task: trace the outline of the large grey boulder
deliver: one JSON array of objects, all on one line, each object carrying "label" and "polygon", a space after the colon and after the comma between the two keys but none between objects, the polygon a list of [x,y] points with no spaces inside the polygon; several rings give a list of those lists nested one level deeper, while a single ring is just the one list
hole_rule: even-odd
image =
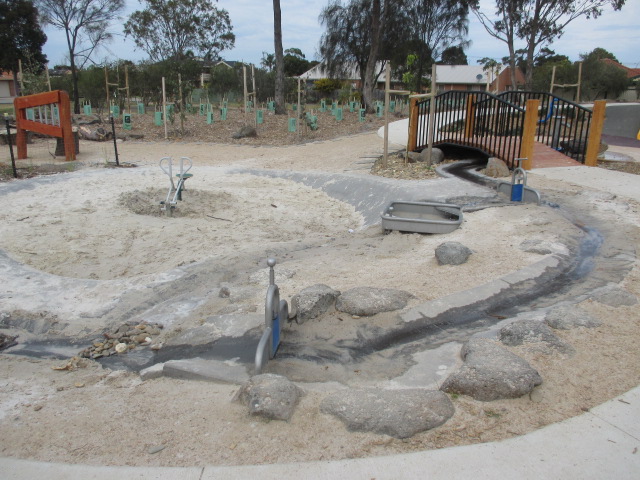
[{"label": "large grey boulder", "polygon": [[285,377],[274,374],[261,374],[252,377],[245,383],[235,395],[234,400],[246,405],[250,414],[264,417],[270,419],[288,421],[293,414],[300,397],[303,395],[303,391]]},{"label": "large grey boulder", "polygon": [[586,312],[576,307],[568,306],[561,306],[552,309],[545,315],[545,322],[551,327],[555,329],[566,330],[579,327],[592,328],[600,326],[602,322]]},{"label": "large grey boulder", "polygon": [[485,175],[493,178],[508,177],[510,173],[509,169],[505,162],[495,157],[492,157],[488,159],[487,165],[484,171]]},{"label": "large grey boulder", "polygon": [[473,253],[469,248],[458,242],[446,242],[436,247],[435,254],[437,260],[440,265],[459,265],[467,262],[469,257]]},{"label": "large grey boulder", "polygon": [[419,433],[439,426],[446,422],[455,412],[454,407],[447,395],[441,392],[421,389],[393,390],[369,389],[360,390],[350,389],[336,392],[325,398],[319,407],[323,413],[334,415],[342,421],[348,430],[370,432],[389,435],[398,438],[407,438]]},{"label": "large grey boulder", "polygon": [[417,161],[421,163],[425,163],[429,165],[434,165],[444,162],[445,156],[442,150],[437,148],[433,148],[431,153],[431,157],[429,159],[428,152],[428,148],[424,148],[420,153],[418,157]]},{"label": "large grey boulder", "polygon": [[471,338],[463,347],[461,353],[465,362],[461,368],[445,380],[440,389],[445,392],[467,395],[481,401],[489,401],[508,398],[517,398],[529,393],[537,386],[542,383],[542,379],[536,370],[531,367],[526,361],[490,339],[479,338],[475,339]]},{"label": "large grey boulder", "polygon": [[498,336],[502,343],[509,346],[515,346],[536,343],[542,345],[542,350],[547,351],[554,350],[566,354],[571,354],[575,353],[575,349],[557,336],[553,332],[547,324],[537,320],[519,320],[507,325],[500,330]]},{"label": "large grey boulder", "polygon": [[297,323],[301,324],[308,320],[315,318],[323,314],[333,306],[341,292],[334,290],[328,286],[323,284],[317,284],[304,289],[292,297],[291,303],[292,311],[295,314]]},{"label": "large grey boulder", "polygon": [[353,315],[364,316],[371,316],[383,312],[398,310],[404,308],[412,297],[410,293],[402,290],[366,287],[356,287],[341,294],[336,301],[336,310]]},{"label": "large grey boulder", "polygon": [[637,297],[627,291],[615,286],[609,286],[598,290],[592,295],[592,299],[598,302],[612,307],[627,306],[632,306],[638,303]]}]

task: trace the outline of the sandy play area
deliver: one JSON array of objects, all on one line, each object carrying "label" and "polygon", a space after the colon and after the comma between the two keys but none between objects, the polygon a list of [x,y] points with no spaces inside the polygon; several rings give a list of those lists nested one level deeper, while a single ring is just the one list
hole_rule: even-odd
[{"label": "sandy play area", "polygon": [[[524,244],[534,238],[560,256],[576,253],[590,228],[601,232],[602,245],[592,260],[594,272],[555,300],[574,303],[603,322],[599,328],[556,332],[576,349],[575,355],[548,354],[526,347],[510,347],[537,369],[545,382],[529,397],[482,403],[463,396],[452,398],[457,413],[445,425],[405,440],[369,433],[350,433],[339,420],[319,412],[320,400],[335,390],[358,387],[401,388],[416,386],[435,388],[458,367],[459,341],[422,349],[434,361],[421,385],[411,371],[418,358],[405,355],[400,363],[384,350],[364,361],[327,368],[331,375],[294,378],[305,393],[290,422],[268,421],[248,415],[246,407],[232,401],[238,385],[159,378],[143,382],[135,371],[111,370],[92,360],[81,360],[75,369],[55,370],[67,361],[5,352],[0,355],[0,455],[69,463],[176,466],[256,464],[366,457],[496,440],[522,434],[580,413],[640,383],[640,352],[635,345],[640,329],[637,306],[610,306],[589,298],[588,289],[612,284],[640,296],[640,272],[634,254],[640,238],[640,207],[634,200],[531,173],[529,184],[543,193],[543,205],[480,205],[465,212],[462,227],[447,235],[387,233],[352,204],[311,186],[315,175],[338,174],[357,180],[371,179],[372,159],[382,152],[382,140],[373,132],[327,141],[282,147],[268,147],[196,143],[126,142],[119,145],[121,161],[135,164],[136,168],[105,169],[99,145],[82,143],[82,170],[0,185],[3,201],[0,235],[4,281],[0,295],[2,333],[18,336],[18,343],[53,337],[90,341],[105,330],[129,320],[158,322],[165,327],[156,342],[162,346],[220,315],[255,314],[254,328],[260,326],[267,283],[266,257],[277,258],[276,277],[282,299],[289,299],[305,287],[321,283],[341,291],[360,286],[401,289],[413,295],[407,309],[452,293],[465,291],[533,264],[550,255],[525,251]],[[328,342],[354,328],[389,321],[389,317],[365,319],[333,314],[302,325],[289,324],[282,335],[313,337]],[[188,155],[194,164],[183,199],[172,217],[159,210],[169,182],[157,165],[160,157]],[[450,188],[450,198],[481,198],[480,187],[459,190],[458,179],[419,180],[425,200]],[[448,240],[463,243],[474,252],[466,264],[439,266],[434,256],[435,247]],[[530,307],[533,314],[554,304],[549,295]],[[217,325],[211,335],[224,336],[234,329]],[[624,256],[626,262],[615,272],[610,259]],[[280,174],[289,170],[301,175],[295,178]],[[396,180],[380,179],[389,189]]]}]

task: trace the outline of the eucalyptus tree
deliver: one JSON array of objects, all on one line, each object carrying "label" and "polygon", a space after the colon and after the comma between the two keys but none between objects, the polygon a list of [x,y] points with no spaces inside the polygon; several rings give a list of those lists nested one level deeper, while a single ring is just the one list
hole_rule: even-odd
[{"label": "eucalyptus tree", "polygon": [[276,114],[286,114],[285,95],[285,84],[284,61],[283,45],[282,38],[281,11],[280,0],[273,0],[274,24],[275,72],[275,93],[274,91],[275,111]]},{"label": "eucalyptus tree", "polygon": [[476,0],[473,6],[473,11],[490,35],[507,44],[509,52],[509,65],[512,71],[512,81],[515,86],[515,70],[517,53],[514,45],[518,39],[525,43],[525,60],[526,70],[525,75],[527,88],[531,88],[533,81],[533,68],[536,57],[542,48],[549,45],[563,34],[567,26],[576,19],[581,17],[596,18],[601,15],[605,7],[610,7],[617,11],[625,4],[626,0],[495,0],[495,14],[489,14],[483,11]]},{"label": "eucalyptus tree", "polygon": [[230,18],[228,12],[213,5],[207,0],[141,0],[145,8],[131,14],[124,26],[124,34],[132,37],[136,45],[147,53],[151,60],[158,62],[170,60],[179,63],[191,56],[200,56],[210,60],[219,60],[221,51],[233,48],[235,41]]},{"label": "eucalyptus tree", "polygon": [[36,0],[36,4],[44,22],[60,30],[64,31],[66,39],[72,78],[72,95],[74,106],[74,113],[80,113],[78,85],[78,70],[84,67],[99,46],[104,44],[112,39],[112,33],[108,30],[111,23],[118,17],[124,6],[124,0]]},{"label": "eucalyptus tree", "polygon": [[367,110],[373,110],[373,90],[381,69],[376,70],[379,60],[390,57],[402,42],[399,36],[405,32],[404,22],[406,11],[406,0],[351,0],[344,4],[339,0],[332,0],[321,12],[319,20],[325,28],[325,33],[321,36],[319,51],[327,72],[334,78],[345,78],[348,73],[355,69],[359,72],[363,98]]}]

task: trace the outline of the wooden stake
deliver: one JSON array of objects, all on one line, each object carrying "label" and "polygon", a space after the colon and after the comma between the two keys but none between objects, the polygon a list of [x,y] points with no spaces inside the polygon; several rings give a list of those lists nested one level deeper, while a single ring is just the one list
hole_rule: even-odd
[{"label": "wooden stake", "polygon": [[429,116],[428,129],[430,140],[428,144],[428,149],[427,156],[429,163],[431,160],[433,146],[433,142],[435,141],[435,134],[434,130],[435,126],[435,106],[437,90],[436,88],[437,84],[436,71],[436,64],[432,64],[431,87],[430,107]]},{"label": "wooden stake", "polygon": [[389,116],[390,86],[390,61],[388,59],[385,66],[385,105],[384,128],[384,147],[383,164],[383,168],[386,168],[388,163],[389,124]]},{"label": "wooden stake", "polygon": [[165,77],[162,77],[162,109],[163,107],[162,115],[164,123],[164,125],[165,141],[168,137],[166,108],[166,96]]},{"label": "wooden stake", "polygon": [[578,104],[581,100],[581,87],[582,67],[582,62],[579,62],[578,79],[577,88],[576,101]]},{"label": "wooden stake", "polygon": [[550,88],[550,94],[554,94],[553,93],[555,78],[556,70],[556,66],[553,66],[552,69],[552,74]]}]

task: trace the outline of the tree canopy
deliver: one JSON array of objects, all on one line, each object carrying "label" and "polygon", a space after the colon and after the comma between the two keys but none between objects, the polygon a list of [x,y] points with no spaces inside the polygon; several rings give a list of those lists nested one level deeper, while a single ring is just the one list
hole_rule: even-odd
[{"label": "tree canopy", "polygon": [[[22,60],[39,70],[43,68],[47,60],[42,51],[42,47],[45,43],[47,38],[38,22],[38,11],[30,0],[0,0],[0,46],[0,70],[10,70],[15,74],[18,70],[18,60]],[[14,82],[16,77],[14,74]]]},{"label": "tree canopy", "polygon": [[235,36],[232,32],[231,20],[227,11],[216,7],[206,0],[141,0],[145,8],[131,14],[124,26],[125,35],[132,37],[137,47],[145,51],[153,61],[173,60],[179,63],[188,57],[188,52],[212,60],[218,60],[221,51],[232,48],[235,42]]},{"label": "tree canopy", "polygon": [[536,56],[540,53],[541,48],[549,45],[563,34],[565,29],[571,22],[580,17],[595,18],[601,15],[604,8],[609,6],[615,10],[619,10],[627,0],[495,0],[495,15],[490,14],[481,10],[477,0],[473,6],[474,12],[485,28],[487,32],[495,38],[506,43],[509,50],[509,64],[512,68],[512,80],[515,86],[515,71],[517,56],[515,45],[517,38],[525,43],[524,56],[526,83],[527,88],[531,88],[533,81],[533,68]]},{"label": "tree canopy", "polygon": [[118,15],[124,6],[124,0],[37,0],[37,5],[45,22],[56,28],[64,31],[66,36],[72,78],[74,110],[75,114],[80,112],[77,70],[86,64],[99,46],[110,40],[112,36],[108,29],[111,23]]}]

